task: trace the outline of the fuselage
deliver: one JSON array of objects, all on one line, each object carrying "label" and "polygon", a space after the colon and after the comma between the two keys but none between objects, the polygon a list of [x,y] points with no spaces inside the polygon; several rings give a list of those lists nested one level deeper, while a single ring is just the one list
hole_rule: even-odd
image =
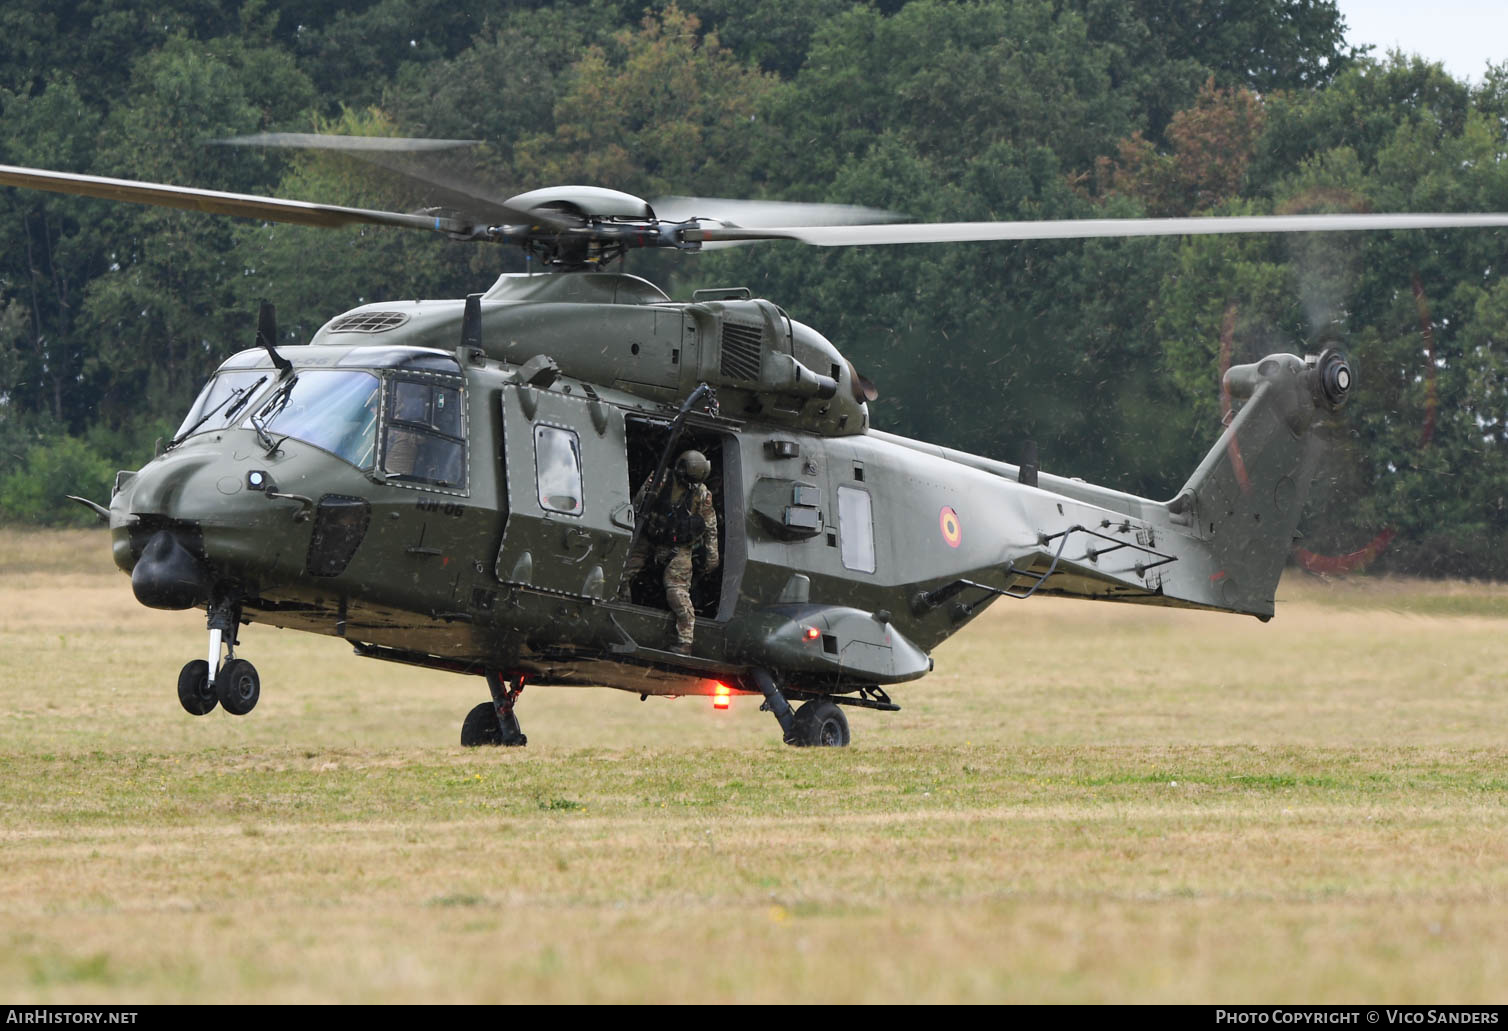
[{"label": "fuselage", "polygon": [[[261,386],[228,425],[200,429],[123,481],[111,505],[117,564],[131,572],[154,533],[175,528],[217,581],[234,581],[245,593],[244,617],[256,622],[345,637],[375,655],[457,669],[501,668],[528,672],[535,682],[608,684],[651,693],[695,693],[736,672],[771,628],[754,613],[811,610],[822,631],[808,646],[813,682],[887,683],[925,673],[924,652],[961,625],[943,611],[913,616],[904,592],[972,566],[999,564],[990,492],[1003,480],[874,436],[836,437],[700,414],[689,418],[682,440],[711,458],[723,564],[697,580],[697,654],[708,658],[706,670],[676,671],[612,650],[628,638],[654,651],[667,645],[671,627],[661,602],[614,601],[634,524],[631,497],[659,457],[670,415],[661,403],[563,376],[544,389],[516,383],[516,367],[496,361],[467,362],[428,348],[284,348],[294,363],[292,401],[272,418],[252,416],[277,405],[282,385],[266,352],[243,351],[219,373]],[[395,471],[398,434],[414,430],[398,416],[399,394],[418,387],[456,399],[465,428],[448,479]],[[830,608],[889,613],[889,623],[865,617],[819,619]],[[304,391],[323,410],[321,425],[299,408]],[[898,665],[892,656],[898,634],[915,645]]]},{"label": "fuselage", "polygon": [[[188,609],[214,597],[238,597],[243,620],[347,638],[360,654],[465,672],[510,671],[543,683],[607,685],[649,694],[712,693],[719,682],[742,691],[750,668],[773,668],[802,690],[843,692],[914,679],[932,668],[928,652],[999,596],[1045,592],[1264,611],[1200,592],[1225,573],[1200,545],[1217,530],[1181,508],[1051,476],[1026,483],[1016,467],[873,431],[855,370],[826,340],[766,302],[740,299],[674,305],[643,281],[618,276],[514,283],[481,309],[480,339],[461,340],[462,302],[367,306],[332,321],[306,346],[280,348],[293,367],[281,372],[265,349],[232,356],[205,388],[170,448],[134,474],[121,474],[111,505],[115,557],[145,604]],[[634,494],[665,455],[677,402],[703,381],[718,387],[720,410],[690,412],[675,448],[695,447],[709,458],[723,565],[699,574],[692,594],[699,615],[692,657],[669,654],[673,624],[652,578],[618,589],[635,526]]]}]

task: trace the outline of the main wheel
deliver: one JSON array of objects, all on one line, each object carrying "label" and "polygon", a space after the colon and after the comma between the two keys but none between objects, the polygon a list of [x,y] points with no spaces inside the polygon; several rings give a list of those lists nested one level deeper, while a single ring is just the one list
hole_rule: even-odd
[{"label": "main wheel", "polygon": [[477,705],[470,711],[463,722],[461,733],[461,743],[462,747],[495,746],[521,746],[527,744],[527,737],[522,733],[516,716],[512,713],[500,721],[493,703],[485,702]]},{"label": "main wheel", "polygon": [[198,716],[208,714],[218,705],[218,694],[208,683],[208,664],[206,660],[200,659],[186,663],[179,674],[178,683],[178,696],[181,704],[188,713]]},{"label": "main wheel", "polygon": [[850,743],[850,733],[847,720],[839,705],[827,700],[812,700],[804,704],[795,712],[792,744],[801,747],[809,746],[844,747]]},{"label": "main wheel", "polygon": [[260,689],[259,676],[254,666],[247,660],[235,659],[224,664],[216,678],[215,687],[220,703],[226,711],[234,715],[245,715],[255,707],[259,699]]}]

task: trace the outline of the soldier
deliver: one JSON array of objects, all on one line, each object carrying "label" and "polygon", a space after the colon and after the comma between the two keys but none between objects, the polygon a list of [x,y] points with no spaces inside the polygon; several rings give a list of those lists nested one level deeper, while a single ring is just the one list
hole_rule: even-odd
[{"label": "soldier", "polygon": [[671,649],[681,654],[690,654],[696,618],[689,593],[693,575],[693,554],[698,544],[705,547],[707,572],[717,569],[719,562],[717,519],[710,492],[704,483],[712,468],[703,453],[688,449],[677,458],[671,484],[654,497],[646,497],[653,485],[646,481],[636,498],[636,507],[650,505],[642,535],[628,556],[618,595],[626,599],[633,581],[651,559],[664,567],[663,581],[668,605],[676,620],[677,644]]}]

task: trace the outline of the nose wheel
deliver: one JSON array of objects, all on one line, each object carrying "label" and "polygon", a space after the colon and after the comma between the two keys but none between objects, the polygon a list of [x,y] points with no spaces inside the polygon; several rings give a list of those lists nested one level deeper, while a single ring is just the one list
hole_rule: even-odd
[{"label": "nose wheel", "polygon": [[209,606],[209,646],[207,659],[191,660],[181,669],[178,680],[178,697],[183,708],[192,715],[206,715],[219,705],[232,715],[246,715],[257,705],[260,693],[260,676],[251,662],[234,657],[234,648],[238,642],[236,631],[240,621],[240,607],[238,602],[224,601]]},{"label": "nose wheel", "polygon": [[245,715],[255,707],[259,699],[260,691],[259,675],[251,662],[243,659],[228,659],[221,668],[215,682],[216,691],[221,706],[232,715]]},{"label": "nose wheel", "polygon": [[178,697],[183,708],[189,713],[196,716],[206,715],[218,705],[218,696],[214,685],[209,682],[207,661],[202,659],[189,661],[182,669],[178,679]]}]

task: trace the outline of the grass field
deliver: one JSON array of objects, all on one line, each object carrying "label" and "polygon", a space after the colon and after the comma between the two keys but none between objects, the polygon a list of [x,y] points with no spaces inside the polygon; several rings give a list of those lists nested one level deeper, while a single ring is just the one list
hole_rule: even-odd
[{"label": "grass field", "polygon": [[722,1002],[1506,1002],[1508,987],[1508,589],[1486,585],[1285,579],[1275,620],[1048,600],[1004,601],[937,653],[937,673],[895,693],[901,714],[854,713],[852,748],[793,751],[749,698],[718,714],[705,699],[648,700],[612,691],[534,688],[521,701],[527,749],[462,751],[456,743],[463,713],[487,695],[481,681],[357,659],[340,641],[248,627],[240,651],[262,671],[263,701],[248,718],[186,716],[172,689],[180,664],[204,651],[203,615],[144,610],[111,564],[104,533],[0,533],[0,998],[12,1002]]}]

